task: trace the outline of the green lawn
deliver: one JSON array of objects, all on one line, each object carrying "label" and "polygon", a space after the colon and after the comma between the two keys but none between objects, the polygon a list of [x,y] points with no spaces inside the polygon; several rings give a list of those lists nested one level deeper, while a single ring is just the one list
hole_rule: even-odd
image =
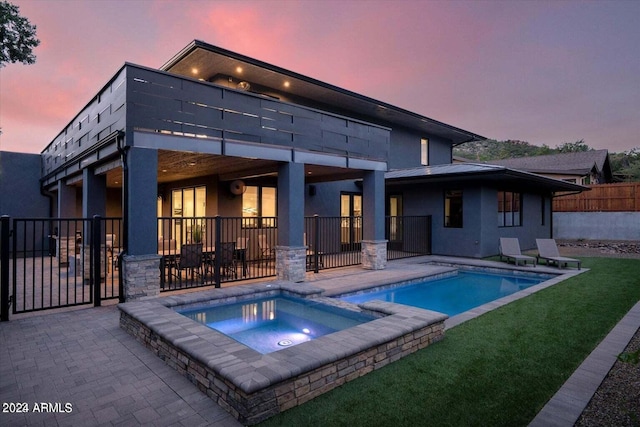
[{"label": "green lawn", "polygon": [[443,341],[266,421],[260,425],[313,426],[417,426],[422,425],[445,426],[526,426],[549,399],[612,328],[640,298],[640,261],[627,259],[583,258],[583,266],[590,271],[448,330]]}]

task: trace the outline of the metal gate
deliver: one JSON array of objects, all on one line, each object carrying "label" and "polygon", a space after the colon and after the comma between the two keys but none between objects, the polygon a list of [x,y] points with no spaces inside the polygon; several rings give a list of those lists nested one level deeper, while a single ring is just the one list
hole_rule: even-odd
[{"label": "metal gate", "polygon": [[[307,271],[317,272],[323,269],[357,265],[361,263],[361,245],[362,235],[360,231],[354,234],[353,230],[362,230],[362,217],[358,216],[344,217],[322,217],[316,216],[305,218],[304,245],[307,246]],[[385,237],[387,241],[387,259],[391,260],[416,256],[427,255],[431,253],[431,216],[386,216],[385,221]]]},{"label": "metal gate", "polygon": [[2,320],[8,320],[9,306],[14,314],[89,304],[99,306],[102,300],[119,298],[120,281],[117,259],[120,252],[118,237],[122,235],[122,222],[120,218],[104,218],[97,216],[93,218],[12,218],[4,215],[1,219],[0,246],[1,269],[0,276],[1,299],[0,304]]}]

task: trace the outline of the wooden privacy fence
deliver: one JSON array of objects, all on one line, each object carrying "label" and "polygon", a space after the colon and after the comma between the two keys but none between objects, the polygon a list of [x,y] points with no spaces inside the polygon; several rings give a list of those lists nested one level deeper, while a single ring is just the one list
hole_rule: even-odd
[{"label": "wooden privacy fence", "polygon": [[591,191],[586,191],[579,194],[568,195],[554,198],[553,203],[553,208],[554,212],[636,212],[640,211],[640,182],[630,183],[602,184],[590,186]]}]

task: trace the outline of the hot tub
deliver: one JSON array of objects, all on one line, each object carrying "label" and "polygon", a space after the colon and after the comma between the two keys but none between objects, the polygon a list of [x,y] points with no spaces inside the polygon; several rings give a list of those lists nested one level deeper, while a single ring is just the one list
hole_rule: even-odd
[{"label": "hot tub", "polygon": [[[308,284],[272,283],[272,284],[246,285],[121,304],[121,327],[142,342],[169,365],[188,378],[210,397],[244,424],[254,424],[280,412],[303,403],[338,386],[384,366],[443,338],[446,315],[432,311],[381,301],[374,301],[356,305],[321,296],[322,290]],[[312,316],[323,323],[334,323],[322,319],[323,314],[330,313],[359,321],[342,329],[293,345],[282,345],[280,349],[264,354],[228,335],[179,313],[207,309],[214,312],[232,303],[244,307],[250,317],[254,314],[254,304],[272,299],[290,300],[295,299],[310,299],[314,311],[320,310]]]}]

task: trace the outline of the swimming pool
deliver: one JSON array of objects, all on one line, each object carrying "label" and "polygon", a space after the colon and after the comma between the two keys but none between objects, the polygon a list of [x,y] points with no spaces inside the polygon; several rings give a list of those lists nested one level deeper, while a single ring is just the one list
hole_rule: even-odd
[{"label": "swimming pool", "polygon": [[271,298],[264,298],[213,307],[209,306],[178,311],[180,314],[221,332],[264,355],[270,353],[373,320],[375,318],[361,313],[338,309],[310,300],[280,296]]},{"label": "swimming pool", "polygon": [[461,270],[453,276],[439,279],[423,281],[418,283],[398,286],[388,286],[381,289],[359,292],[355,294],[338,297],[342,300],[357,304],[373,300],[383,300],[441,312],[453,316],[548,280],[554,276],[547,275],[525,275],[503,274]]}]

